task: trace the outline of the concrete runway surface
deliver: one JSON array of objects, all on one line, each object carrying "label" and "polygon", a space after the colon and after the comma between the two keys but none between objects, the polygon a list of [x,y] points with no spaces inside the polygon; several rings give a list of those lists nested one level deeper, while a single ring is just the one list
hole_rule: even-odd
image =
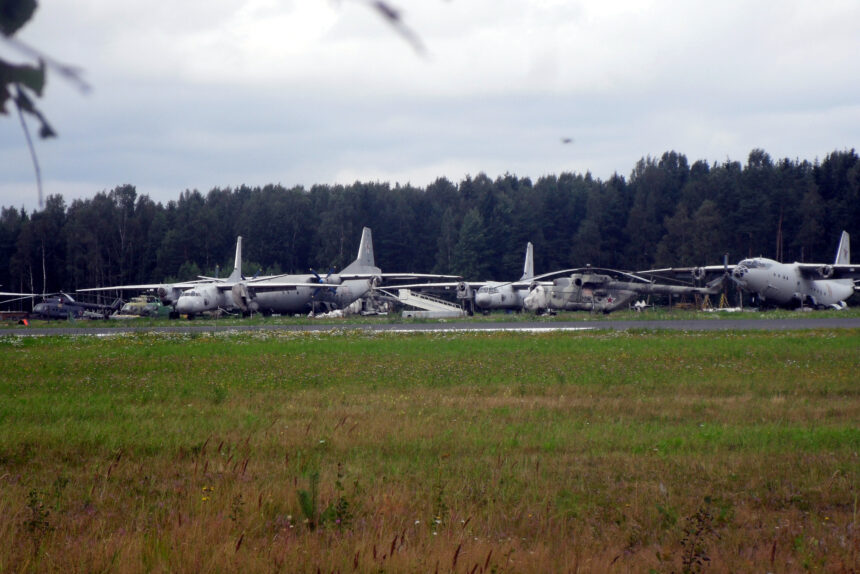
[{"label": "concrete runway surface", "polygon": [[860,318],[826,318],[805,317],[781,319],[741,319],[732,318],[673,320],[629,320],[579,321],[471,322],[459,319],[432,323],[366,323],[278,325],[220,325],[216,324],[199,325],[192,322],[177,320],[175,324],[167,326],[140,327],[130,326],[112,327],[108,325],[102,326],[42,328],[30,328],[20,327],[0,330],[0,337],[11,336],[88,335],[96,336],[138,332],[173,333],[235,332],[276,330],[322,332],[336,330],[357,330],[395,332],[433,332],[437,331],[468,332],[491,332],[495,331],[528,332],[575,331],[586,330],[665,330],[688,331],[761,330],[787,330],[827,328],[846,329],[860,328]]}]

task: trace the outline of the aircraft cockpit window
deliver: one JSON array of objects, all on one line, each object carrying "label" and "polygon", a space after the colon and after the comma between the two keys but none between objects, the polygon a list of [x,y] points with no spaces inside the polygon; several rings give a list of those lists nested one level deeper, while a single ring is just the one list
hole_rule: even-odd
[{"label": "aircraft cockpit window", "polygon": [[739,265],[747,268],[748,269],[754,269],[758,268],[765,269],[769,268],[771,265],[767,262],[757,259],[744,259]]}]

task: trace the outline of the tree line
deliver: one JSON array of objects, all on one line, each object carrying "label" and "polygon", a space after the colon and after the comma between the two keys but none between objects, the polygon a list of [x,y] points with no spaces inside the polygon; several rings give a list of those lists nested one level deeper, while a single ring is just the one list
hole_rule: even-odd
[{"label": "tree line", "polygon": [[726,252],[732,264],[747,256],[762,255],[785,261],[832,261],[842,229],[860,238],[860,161],[855,150],[831,152],[823,161],[773,159],[762,149],[753,149],[744,165],[737,161],[689,163],[684,155],[673,151],[639,160],[627,178],[616,174],[604,182],[587,174],[563,173],[536,179],[506,175],[493,180],[482,173],[455,183],[441,177],[425,188],[377,182],[287,188],[277,185],[185,191],[165,205],[154,201],[127,184],[67,204],[61,195],[48,196],[43,208],[31,213],[10,206],[0,210],[0,282],[5,290],[36,292],[72,291],[87,287],[186,280],[201,274],[230,273],[236,237],[242,235],[245,274],[338,270],[354,259],[363,226],[372,228],[377,265],[385,271],[454,273],[475,280],[512,280],[520,277],[526,242],[534,242],[536,273],[587,265],[631,270],[721,263]]}]

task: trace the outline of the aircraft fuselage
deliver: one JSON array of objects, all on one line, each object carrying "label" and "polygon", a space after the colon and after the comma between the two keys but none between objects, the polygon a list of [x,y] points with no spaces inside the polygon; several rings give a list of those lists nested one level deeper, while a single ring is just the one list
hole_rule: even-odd
[{"label": "aircraft fuselage", "polygon": [[[317,283],[315,275],[281,277],[282,281],[308,282],[306,286],[285,287],[277,290],[256,289],[252,287],[247,289],[247,293],[237,299],[238,306],[244,310],[250,310],[267,313],[287,314],[292,313],[305,313],[312,310],[315,303],[321,303],[330,304],[338,308],[344,308],[371,290],[371,280],[367,279],[348,280],[337,283]],[[265,287],[265,283],[261,283],[258,287]]]},{"label": "aircraft fuselage", "polygon": [[732,272],[733,278],[743,289],[758,296],[761,300],[782,306],[806,304],[817,306],[826,306],[839,305],[854,293],[853,281],[849,279],[815,279],[804,276],[797,264],[786,264],[765,258],[751,258],[741,261]]},{"label": "aircraft fuselage", "polygon": [[190,316],[196,315],[205,311],[209,311],[221,308],[231,308],[235,307],[231,291],[221,291],[216,283],[209,284],[202,284],[196,287],[183,291],[176,302],[175,311],[180,314],[186,314]]},{"label": "aircraft fuselage", "polygon": [[475,294],[475,305],[483,310],[502,309],[514,309],[519,310],[523,308],[525,298],[528,294],[528,289],[524,286],[515,286],[509,283],[489,283],[480,287]]}]

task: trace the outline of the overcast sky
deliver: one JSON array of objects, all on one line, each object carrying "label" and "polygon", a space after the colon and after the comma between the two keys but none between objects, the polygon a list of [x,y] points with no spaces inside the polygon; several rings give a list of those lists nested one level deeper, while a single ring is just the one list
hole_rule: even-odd
[{"label": "overcast sky", "polygon": [[[855,0],[774,0],[705,2],[692,0],[388,0],[426,49],[422,55],[364,0],[184,0],[180,3],[133,0],[45,0],[18,38],[59,60],[80,66],[93,89],[86,95],[53,74],[40,105],[60,137],[36,142],[46,194],[62,193],[68,202],[128,183],[157,201],[175,200],[183,190],[279,183],[285,186],[379,181],[424,186],[443,176],[455,182],[483,171],[492,178],[508,173],[533,178],[565,172],[590,173],[604,181],[616,172],[626,177],[640,158],[675,150],[694,160],[745,162],[750,150],[761,147],[774,158],[823,159],[829,152],[857,147],[860,134],[860,3]],[[35,178],[22,129],[15,114],[0,117],[0,205],[37,208]],[[17,61],[23,58],[0,41],[0,56]]]}]

